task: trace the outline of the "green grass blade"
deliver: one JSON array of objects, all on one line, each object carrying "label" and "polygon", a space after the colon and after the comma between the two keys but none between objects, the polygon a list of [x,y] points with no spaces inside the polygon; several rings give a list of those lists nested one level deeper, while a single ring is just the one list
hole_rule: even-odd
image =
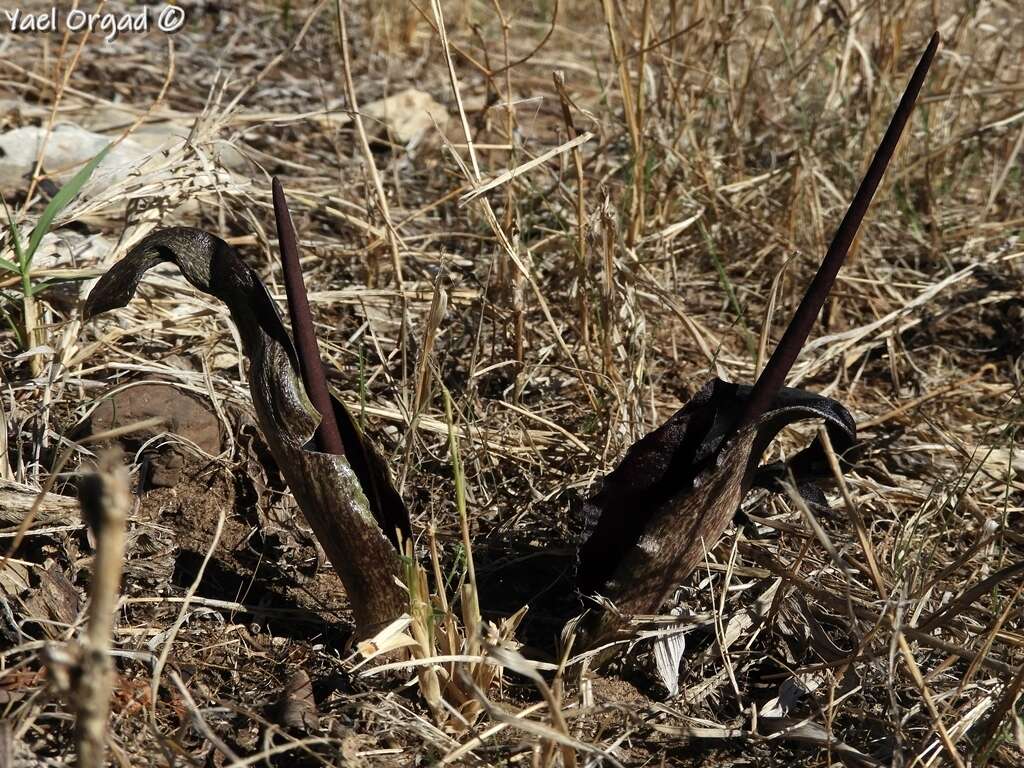
[{"label": "green grass blade", "polygon": [[14,303],[13,299],[7,296],[6,291],[0,291],[0,314],[16,338],[19,350],[27,347],[26,341],[18,325],[6,308],[7,303]]},{"label": "green grass blade", "polygon": [[13,247],[16,257],[18,263],[16,264],[5,259],[0,259],[0,266],[7,270],[19,273],[23,270],[21,266],[24,262],[24,253],[21,245],[20,236],[12,214],[6,203],[6,199],[0,194],[0,202],[6,215],[12,240]]},{"label": "green grass blade", "polygon": [[91,160],[64,186],[57,193],[46,207],[32,232],[23,263],[27,266],[31,261],[44,235],[48,232],[54,218],[73,200],[111,148],[113,144],[109,144]]}]

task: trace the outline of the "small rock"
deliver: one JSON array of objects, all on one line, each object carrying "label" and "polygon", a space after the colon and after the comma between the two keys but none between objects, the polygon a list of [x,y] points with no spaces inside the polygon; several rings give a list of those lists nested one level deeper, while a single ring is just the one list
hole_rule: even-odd
[{"label": "small rock", "polygon": [[[181,115],[173,118],[142,123],[128,137],[148,151],[167,151],[182,143],[190,136],[195,116]],[[142,113],[139,109],[127,106],[112,105],[97,109],[79,118],[79,123],[83,128],[113,137],[134,123]],[[217,141],[213,146],[216,160],[230,170],[241,173],[251,173],[251,165],[241,153],[227,141]]]},{"label": "small rock", "polygon": [[[143,127],[110,149],[81,191],[81,198],[101,197],[114,185],[133,175],[146,178],[152,184],[162,178],[170,179],[171,171],[164,167],[164,152],[176,150],[189,134],[181,126],[168,124]],[[73,124],[62,123],[55,127],[45,145],[42,168],[58,186],[67,182],[83,165],[102,151],[118,134],[104,135]],[[26,187],[26,179],[34,170],[38,152],[46,134],[45,129],[35,126],[24,126],[0,134],[0,192],[13,195]],[[208,190],[223,186],[234,178],[229,170],[215,166],[210,172],[202,171],[190,179],[193,190]],[[249,168],[243,157],[228,142],[216,142],[216,155],[224,162],[236,168]],[[186,199],[181,204],[183,213],[198,210],[198,200]]]},{"label": "small rock", "polygon": [[[411,88],[360,107],[367,131],[375,137],[387,132],[393,140],[404,145],[418,141],[433,131],[435,124],[442,132],[450,119],[446,108],[427,93]],[[327,124],[344,125],[350,122],[346,101],[339,100],[330,105],[328,113],[319,119]]]},{"label": "small rock", "polygon": [[[194,443],[206,454],[217,455],[223,450],[218,417],[201,399],[167,383],[157,382],[147,382],[125,388],[102,400],[91,416],[89,430],[92,435],[154,417],[162,417],[168,420],[162,426],[127,436],[121,439],[127,449],[135,449],[158,434],[169,433],[182,437]],[[154,448],[148,484],[154,487],[171,487],[178,483],[188,450],[182,445],[162,445]]]},{"label": "small rock", "polygon": [[437,102],[430,94],[410,88],[393,95],[366,105],[361,111],[368,117],[384,123],[390,131],[392,137],[402,144],[407,144],[419,138],[425,133],[433,130],[435,124],[442,130],[446,127],[449,116],[444,106]]},{"label": "small rock", "polygon": [[72,229],[64,228],[44,235],[33,258],[33,267],[38,269],[55,268],[70,268],[91,266],[99,262],[113,250],[114,242],[99,233],[84,235]]},{"label": "small rock", "polygon": [[[58,124],[50,134],[45,146],[42,167],[46,172],[54,174],[57,181],[62,183],[72,177],[79,169],[82,164],[92,159],[110,143],[110,138],[70,124]],[[40,146],[46,135],[46,129],[36,126],[25,126],[0,134],[0,191],[13,191],[24,187],[24,179],[34,169]],[[110,150],[97,169],[96,174],[123,169],[141,164],[148,152],[144,147],[129,138]]]}]

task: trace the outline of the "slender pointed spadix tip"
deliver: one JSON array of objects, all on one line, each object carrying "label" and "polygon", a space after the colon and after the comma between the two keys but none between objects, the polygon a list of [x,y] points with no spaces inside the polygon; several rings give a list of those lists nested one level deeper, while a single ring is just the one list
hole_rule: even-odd
[{"label": "slender pointed spadix tip", "polygon": [[922,67],[926,70],[929,68],[941,42],[941,38],[940,33],[936,30],[931,37],[927,47],[919,62],[918,67]]},{"label": "slender pointed spadix tip", "polygon": [[781,389],[792,366],[796,360],[842,266],[910,117],[940,42],[937,30],[920,58],[852,201],[832,240],[816,274],[779,342],[757,380],[742,412],[729,432],[730,436],[755,422],[766,410],[770,402]]},{"label": "slender pointed spadix tip", "polygon": [[290,217],[286,199],[283,187],[278,177],[274,176],[272,179],[272,194],[273,204],[276,222],[280,233],[280,228],[285,216]]},{"label": "slender pointed spadix tip", "polygon": [[272,177],[272,193],[275,218],[294,344],[298,359],[300,376],[311,403],[321,417],[321,424],[314,435],[314,441],[318,446],[318,450],[337,455],[346,454],[334,414],[333,405],[325,377],[308,302],[308,298],[299,260],[297,234],[287,204],[282,185],[277,177]]}]

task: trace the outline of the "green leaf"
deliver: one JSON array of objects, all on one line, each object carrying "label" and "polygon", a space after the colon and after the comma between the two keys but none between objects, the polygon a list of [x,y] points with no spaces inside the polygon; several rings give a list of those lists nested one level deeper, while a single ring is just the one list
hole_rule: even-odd
[{"label": "green leaf", "polygon": [[58,280],[50,279],[45,279],[38,282],[29,284],[27,294],[30,298],[36,296],[58,282]]},{"label": "green leaf", "polygon": [[22,263],[26,267],[30,264],[42,239],[48,231],[55,217],[74,199],[114,144],[109,144],[91,160],[64,186],[57,193],[46,207],[31,234],[28,248]]}]

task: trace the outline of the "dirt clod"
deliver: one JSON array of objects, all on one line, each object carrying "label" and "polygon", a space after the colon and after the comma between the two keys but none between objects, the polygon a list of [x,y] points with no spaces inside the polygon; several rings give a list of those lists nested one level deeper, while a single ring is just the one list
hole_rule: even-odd
[{"label": "dirt clod", "polygon": [[155,417],[166,418],[164,426],[133,433],[121,440],[127,450],[135,450],[153,441],[145,450],[150,460],[150,469],[146,484],[152,487],[172,487],[178,482],[187,455],[196,451],[182,441],[153,439],[165,434],[173,435],[193,444],[206,454],[217,455],[222,449],[220,425],[215,413],[199,398],[169,384],[160,382],[147,382],[122,389],[102,400],[91,416],[89,434],[96,434]]}]

